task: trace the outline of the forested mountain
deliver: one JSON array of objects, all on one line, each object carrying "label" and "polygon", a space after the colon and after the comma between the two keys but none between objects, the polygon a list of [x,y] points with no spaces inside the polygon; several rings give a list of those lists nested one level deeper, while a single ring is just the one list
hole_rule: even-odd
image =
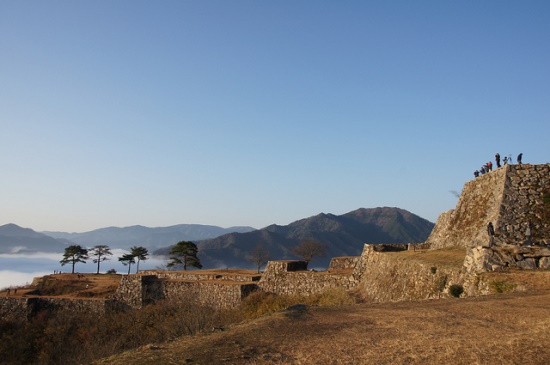
[{"label": "forested mountain", "polygon": [[[311,267],[327,267],[331,257],[337,256],[360,255],[364,243],[397,243],[420,242],[425,241],[433,228],[434,224],[403,209],[383,207],[367,209],[363,208],[339,216],[323,213],[297,221],[285,226],[273,225],[249,233],[230,233],[219,237],[198,242],[199,252],[199,257],[205,268],[223,267],[254,267],[246,258],[259,243],[269,251],[272,259],[297,259],[290,250],[302,241],[312,239],[326,245],[327,256],[312,262]],[[169,247],[157,251],[156,253],[167,255]]]}]

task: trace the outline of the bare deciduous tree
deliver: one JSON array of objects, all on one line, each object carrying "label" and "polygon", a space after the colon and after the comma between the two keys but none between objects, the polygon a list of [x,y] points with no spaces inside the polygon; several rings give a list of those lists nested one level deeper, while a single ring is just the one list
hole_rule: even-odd
[{"label": "bare deciduous tree", "polygon": [[326,254],[326,245],[318,241],[314,240],[306,240],[301,242],[298,246],[292,248],[291,251],[297,256],[307,263],[309,263],[315,256],[324,257]]},{"label": "bare deciduous tree", "polygon": [[260,270],[263,265],[267,264],[270,258],[270,252],[266,249],[264,245],[260,244],[258,244],[253,250],[247,258],[247,261],[254,263],[257,267],[257,272],[260,273]]}]

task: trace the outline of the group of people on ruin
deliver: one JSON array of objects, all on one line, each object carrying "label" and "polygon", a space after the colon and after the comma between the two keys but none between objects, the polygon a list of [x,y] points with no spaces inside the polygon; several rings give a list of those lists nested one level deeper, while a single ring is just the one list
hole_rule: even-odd
[{"label": "group of people on ruin", "polygon": [[[481,170],[475,170],[474,175],[475,178],[490,172],[493,170],[493,164],[490,160],[479,169]],[[511,155],[503,157],[502,164],[501,166],[501,157],[499,153],[496,153],[495,157],[496,167],[496,168],[500,168],[502,166],[512,163],[512,159]],[[522,164],[522,153],[520,153],[517,157],[516,162],[517,160],[517,164]]]}]

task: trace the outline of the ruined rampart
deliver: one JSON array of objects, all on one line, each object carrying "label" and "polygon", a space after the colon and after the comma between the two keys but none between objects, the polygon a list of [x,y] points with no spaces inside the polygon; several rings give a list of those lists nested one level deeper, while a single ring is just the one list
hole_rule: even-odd
[{"label": "ruined rampart", "polygon": [[455,209],[441,214],[427,242],[434,248],[454,246],[473,247],[486,245],[489,239],[486,228],[488,222],[492,222],[495,228],[496,238],[505,244],[520,244],[525,242],[527,223],[531,223],[531,238],[535,241],[548,243],[550,239],[549,209],[544,203],[544,196],[550,192],[550,164],[540,165],[507,165],[468,182],[464,186],[460,197]]},{"label": "ruined rampart", "polygon": [[86,299],[46,297],[4,297],[0,299],[0,318],[10,320],[17,320],[15,321],[25,320],[40,312],[45,310],[54,311],[67,311],[73,313],[86,313],[103,314],[109,311],[119,310],[117,301],[107,299]]},{"label": "ruined rampart", "polygon": [[259,281],[261,277],[261,274],[243,274],[242,270],[226,269],[221,269],[214,272],[208,271],[204,272],[199,270],[187,271],[154,270],[140,271],[140,275],[153,275],[159,278],[163,278],[179,280],[196,281],[207,281],[215,280],[219,281],[244,282]]},{"label": "ruined rampart", "polygon": [[256,283],[252,282],[220,280],[203,280],[197,279],[187,280],[173,279],[168,276],[161,277],[154,275],[146,275],[138,274],[124,276],[114,297],[118,301],[124,303],[133,308],[140,308],[147,304],[162,300],[177,301],[182,300],[208,306],[215,308],[223,308],[234,307],[240,304],[243,298],[253,291],[257,289]]},{"label": "ruined rampart", "polygon": [[351,266],[358,261],[357,259],[347,258],[332,260],[336,266],[346,266],[346,268],[330,268],[326,271],[321,271],[307,270],[307,264],[303,261],[293,261],[289,260],[273,261],[268,262],[262,278],[258,284],[259,288],[264,291],[278,294],[291,295],[303,295],[318,294],[329,289],[338,288],[351,289],[356,283]]},{"label": "ruined rampart", "polygon": [[456,265],[436,265],[416,260],[404,255],[405,247],[396,246],[393,250],[390,245],[386,245],[386,249],[382,249],[376,245],[365,244],[360,260],[353,274],[358,281],[357,290],[366,300],[380,302],[430,299],[448,295],[450,286],[457,283],[462,283],[464,279],[461,273],[461,261]]}]

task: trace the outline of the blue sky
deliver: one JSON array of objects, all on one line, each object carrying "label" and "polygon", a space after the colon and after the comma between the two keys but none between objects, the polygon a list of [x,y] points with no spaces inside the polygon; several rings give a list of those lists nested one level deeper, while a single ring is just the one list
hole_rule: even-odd
[{"label": "blue sky", "polygon": [[435,222],[439,214],[454,207],[457,200],[449,191],[459,191],[477,169],[496,155],[524,153],[524,163],[548,163],[550,127],[550,1],[146,1],[0,1],[0,224],[13,223],[38,230],[85,231],[107,226],[164,226],[188,222],[223,226],[284,224],[322,212],[340,214],[362,207],[397,206]]}]

